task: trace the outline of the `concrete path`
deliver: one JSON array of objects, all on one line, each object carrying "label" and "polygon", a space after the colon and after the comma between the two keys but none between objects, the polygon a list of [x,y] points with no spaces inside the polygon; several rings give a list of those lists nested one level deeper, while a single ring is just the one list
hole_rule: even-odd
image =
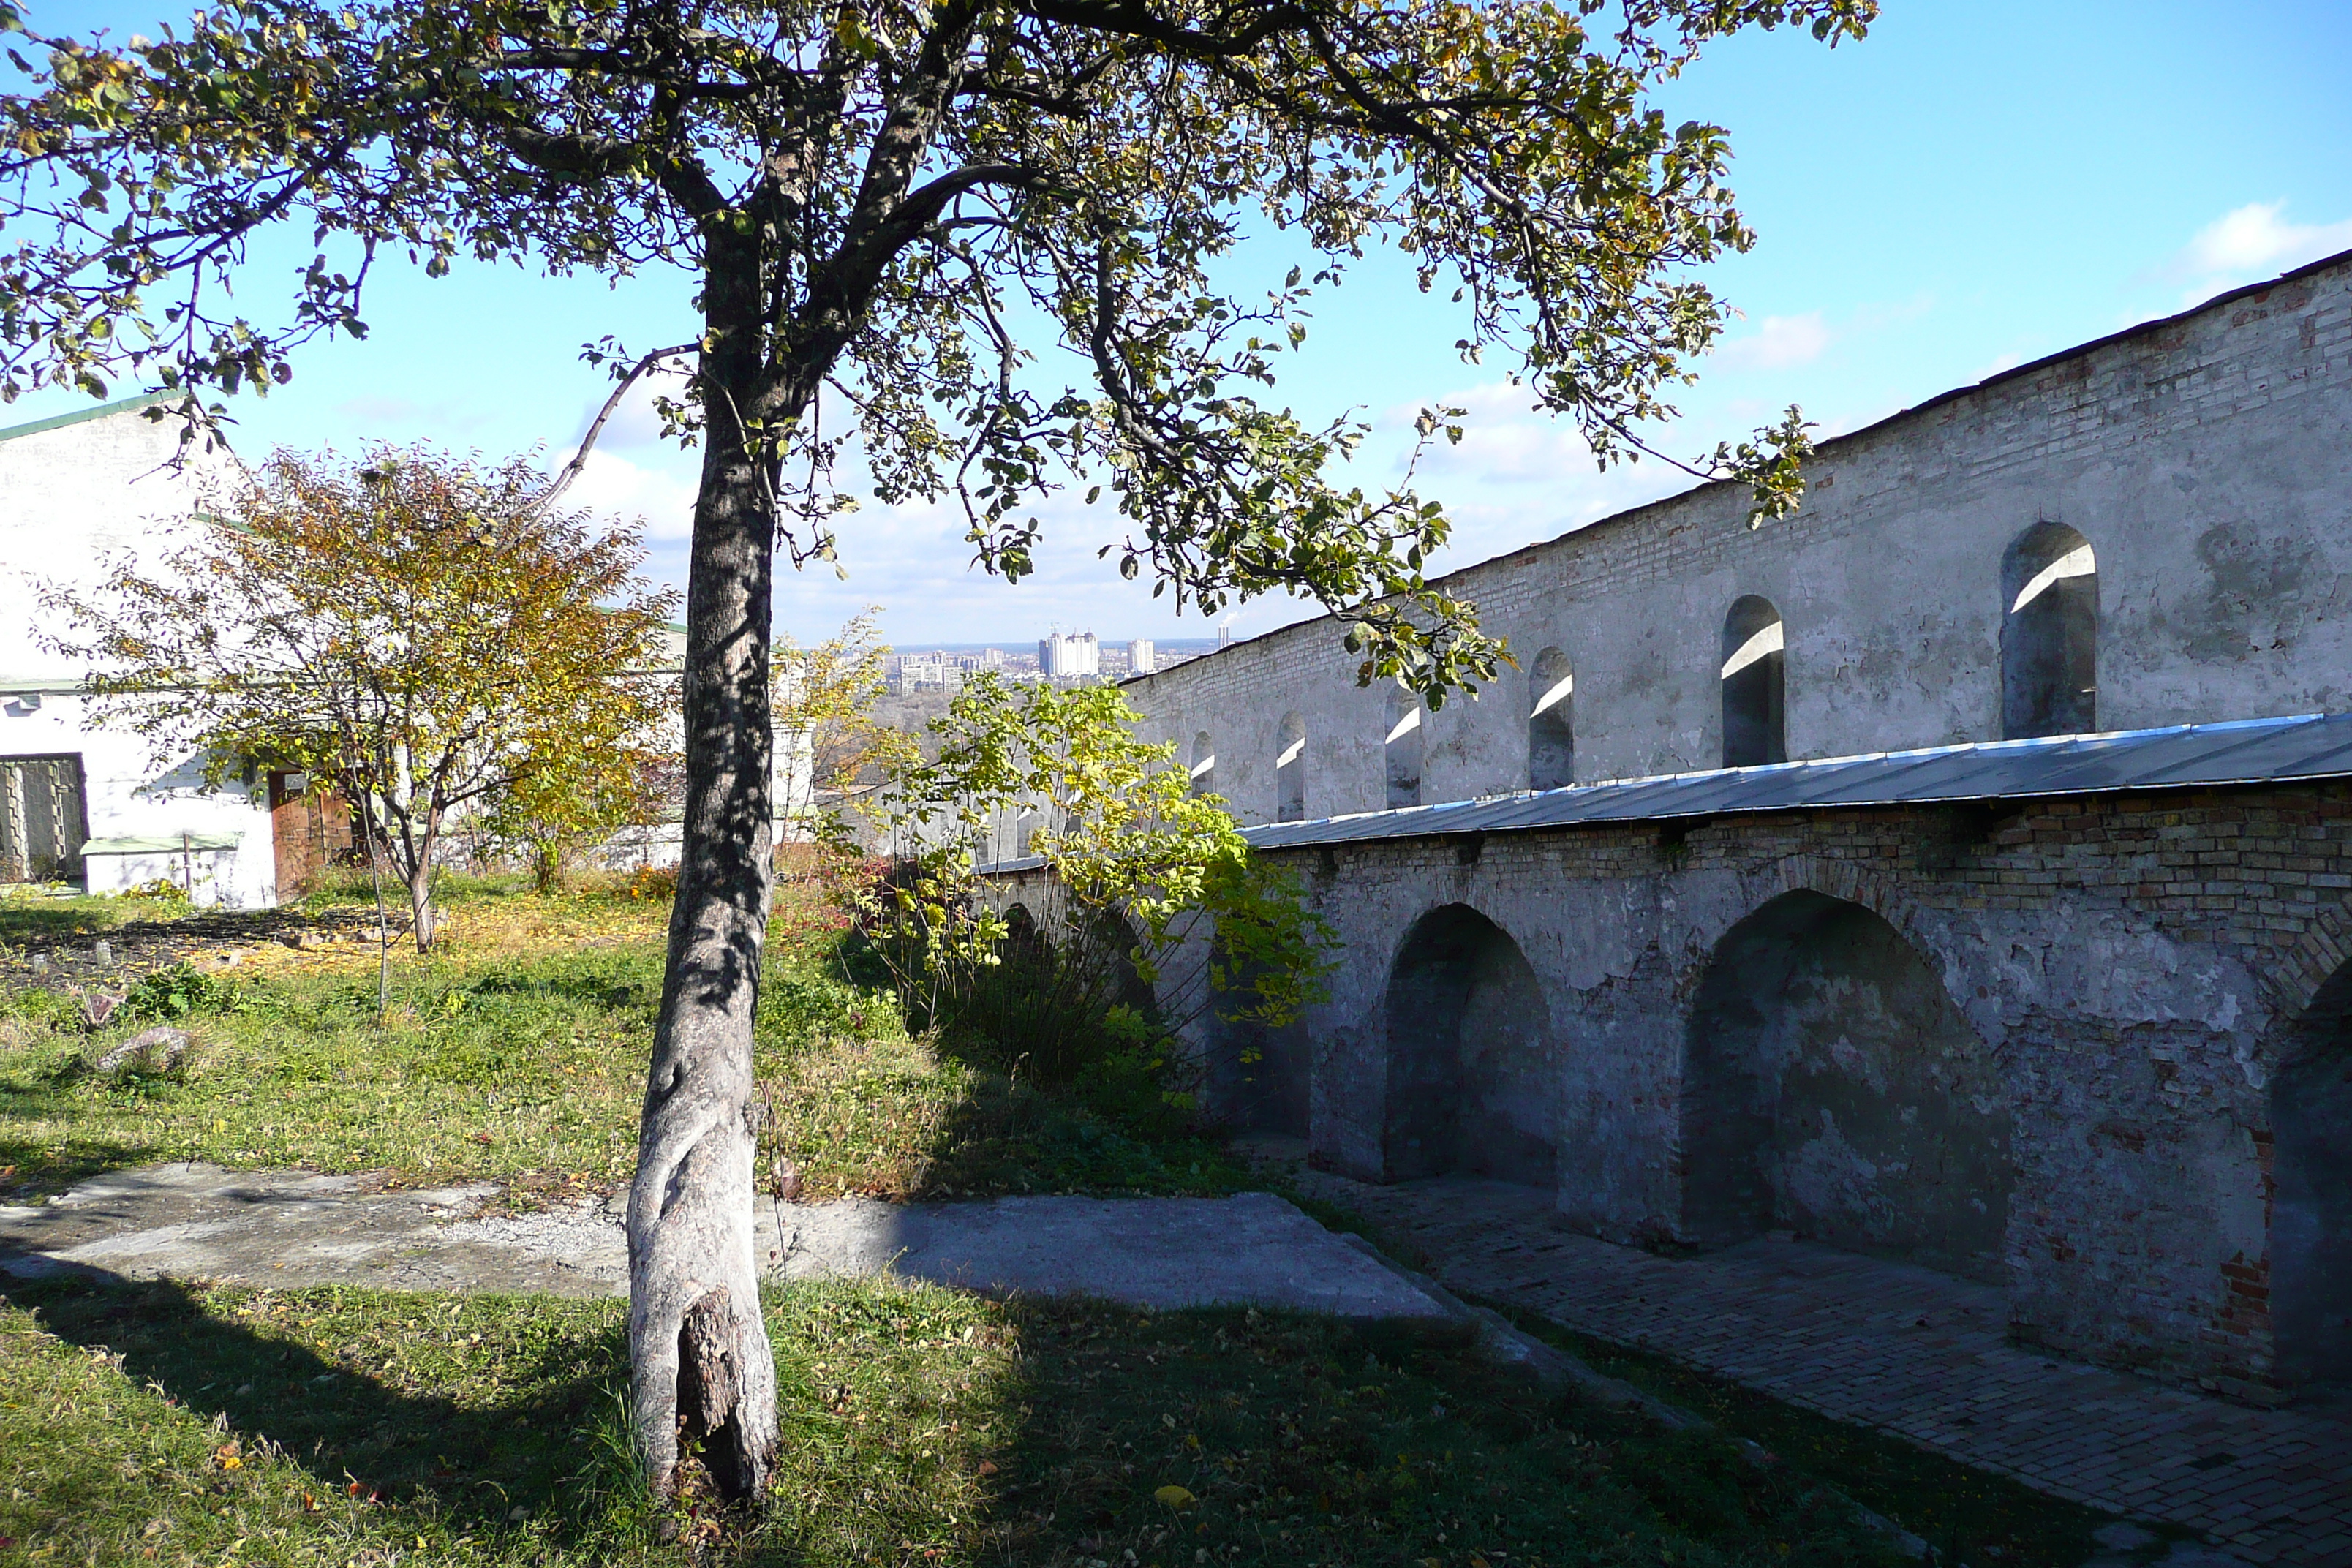
[{"label": "concrete path", "polygon": [[1449,1179],[1379,1187],[1302,1169],[1294,1177],[1303,1194],[1352,1212],[1418,1249],[1432,1276],[1449,1289],[1531,1310],[1603,1342],[1652,1350],[1843,1421],[1879,1428],[2050,1494],[2131,1518],[2189,1527],[2247,1561],[2345,1567],[2352,1563],[2352,1424],[2341,1411],[2256,1410],[2122,1373],[2058,1360],[2010,1344],[2001,1290],[1792,1241],[1758,1241],[1696,1258],[1666,1258],[1569,1232],[1540,1192],[1498,1184]]},{"label": "concrete path", "polygon": [[[73,1270],[130,1278],[205,1278],[251,1285],[353,1284],[389,1289],[604,1296],[627,1292],[621,1197],[579,1201],[521,1215],[485,1210],[498,1190],[487,1184],[383,1193],[362,1177],[225,1171],[212,1165],[172,1163],[100,1176],[40,1206],[0,1206],[0,1273],[24,1279]],[[1248,1194],[1220,1200],[1032,1197],[938,1205],[896,1205],[865,1198],[806,1206],[761,1200],[758,1243],[771,1274],[785,1280],[883,1273],[988,1289],[1087,1295],[1157,1308],[1248,1303],[1366,1318],[1451,1317],[1452,1310],[1271,1194]]]}]

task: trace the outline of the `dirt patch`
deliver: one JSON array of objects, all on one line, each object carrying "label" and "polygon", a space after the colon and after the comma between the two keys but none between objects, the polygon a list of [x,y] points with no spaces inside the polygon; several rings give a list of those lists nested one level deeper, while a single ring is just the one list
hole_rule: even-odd
[{"label": "dirt patch", "polygon": [[[77,985],[88,989],[118,989],[143,975],[185,963],[226,968],[264,957],[274,949],[292,952],[352,952],[362,944],[372,952],[376,924],[373,912],[338,910],[316,914],[289,908],[265,910],[209,910],[176,918],[135,921],[110,928],[25,933],[0,942],[0,984],[67,991]],[[397,941],[403,929],[395,921],[394,931]]]}]

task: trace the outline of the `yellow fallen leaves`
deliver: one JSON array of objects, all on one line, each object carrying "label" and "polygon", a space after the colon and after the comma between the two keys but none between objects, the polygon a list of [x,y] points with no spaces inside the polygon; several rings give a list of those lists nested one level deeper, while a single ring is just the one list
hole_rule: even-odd
[{"label": "yellow fallen leaves", "polygon": [[1180,1509],[1189,1506],[1197,1500],[1192,1493],[1180,1485],[1170,1484],[1160,1487],[1153,1494],[1156,1500],[1171,1509]]}]

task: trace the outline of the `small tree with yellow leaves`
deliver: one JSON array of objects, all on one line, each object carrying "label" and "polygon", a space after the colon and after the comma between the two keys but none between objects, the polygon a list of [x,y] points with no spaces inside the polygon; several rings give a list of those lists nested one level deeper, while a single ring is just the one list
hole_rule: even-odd
[{"label": "small tree with yellow leaves", "polygon": [[542,814],[593,812],[604,772],[660,719],[660,681],[650,674],[675,595],[643,582],[641,531],[595,528],[586,514],[547,510],[548,480],[523,458],[492,467],[428,450],[383,448],[358,461],[279,451],[244,486],[229,507],[155,563],[122,562],[94,592],[51,589],[47,602],[68,618],[58,650],[87,660],[100,720],[146,736],[161,757],[201,752],[215,783],[251,762],[302,772],[366,807],[372,840],[406,885],[418,951],[434,943],[433,866],[454,812],[525,806]]}]

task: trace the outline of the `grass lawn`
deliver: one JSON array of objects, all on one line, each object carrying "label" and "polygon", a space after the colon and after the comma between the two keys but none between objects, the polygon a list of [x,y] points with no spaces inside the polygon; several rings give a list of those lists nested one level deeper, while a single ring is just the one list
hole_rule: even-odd
[{"label": "grass lawn", "polygon": [[635,1487],[614,1392],[624,1375],[622,1304],[332,1290],[293,1292],[47,1283],[16,1289],[0,1314],[0,1530],[14,1561],[45,1563],[287,1564],[965,1563],[1168,1568],[1214,1563],[1554,1568],[1554,1564],[1884,1564],[1885,1550],[1798,1477],[1759,1475],[1717,1439],[1677,1437],[1545,1399],[1492,1373],[1460,1343],[1254,1311],[1150,1314],[1086,1303],[997,1303],[928,1286],[797,1286],[770,1298],[786,1435],[780,1479],[761,1517],[725,1517],[692,1500],[656,1515]]},{"label": "grass lawn", "polygon": [[[1560,1564],[1874,1563],[1890,1560],[1805,1474],[1826,1477],[1932,1538],[1952,1519],[1993,1519],[2009,1563],[2077,1563],[2090,1518],[1852,1428],[1780,1428],[1785,1408],[1696,1385],[1666,1391],[1804,1466],[1762,1475],[1717,1437],[1681,1436],[1536,1396],[1446,1341],[1248,1311],[1150,1315],[1089,1303],[997,1302],[890,1282],[789,1289],[770,1299],[784,1397],[786,1455],[780,1488],[756,1522],[688,1502],[657,1517],[642,1500],[614,1394],[625,1373],[618,1302],[40,1282],[0,1302],[0,1563],[235,1564],[988,1563],[1163,1568],[1242,1563],[1490,1568]],[[619,1184],[631,1166],[667,908],[615,894],[545,899],[497,885],[457,884],[446,949],[428,962],[395,953],[389,1015],[378,1019],[375,951],[343,941],[297,949],[212,919],[194,959],[134,990],[133,1017],[89,1032],[58,986],[0,988],[0,1195],[49,1192],[95,1172],[170,1159],[384,1173],[391,1184],[497,1178],[519,1205]],[[1039,1091],[908,1039],[887,994],[852,970],[804,891],[781,893],[757,1042],[770,1159],[789,1156],[810,1199],[856,1192],[904,1199],[1034,1192],[1223,1193],[1249,1184],[1221,1147],[1135,1110],[1136,1096]],[[195,1051],[171,1072],[99,1075],[95,1060],[144,1024],[165,1016],[196,1037]],[[35,931],[0,920],[0,942],[55,942],[57,909]],[[360,908],[326,898],[301,918],[348,929]],[[87,936],[123,910],[75,912]],[[1656,1382],[1672,1369],[1612,1366]]]},{"label": "grass lawn", "polygon": [[[515,1195],[612,1187],[634,1167],[638,1108],[660,984],[666,907],[615,896],[549,898],[461,884],[451,896],[446,946],[425,963],[395,952],[390,1014],[379,1023],[375,949],[344,942],[312,950],[219,939],[241,961],[231,970],[203,962],[149,982],[161,996],[191,1004],[184,1016],[152,1006],[101,1031],[79,1029],[74,1005],[55,987],[0,991],[0,1191],[48,1192],[99,1171],[184,1158],[239,1168],[304,1166],[332,1173],[379,1171],[405,1184],[480,1176],[510,1184]],[[766,1136],[795,1163],[809,1198],[858,1192],[897,1198],[1038,1191],[1225,1192],[1243,1175],[1214,1143],[1176,1134],[1142,1138],[1077,1098],[1039,1093],[908,1041],[886,994],[851,983],[804,892],[788,886],[780,902],[760,1021],[758,1062],[772,1114]],[[199,1041],[191,1062],[170,1074],[100,1076],[89,1068],[106,1050],[161,1016],[187,1026]]]}]

